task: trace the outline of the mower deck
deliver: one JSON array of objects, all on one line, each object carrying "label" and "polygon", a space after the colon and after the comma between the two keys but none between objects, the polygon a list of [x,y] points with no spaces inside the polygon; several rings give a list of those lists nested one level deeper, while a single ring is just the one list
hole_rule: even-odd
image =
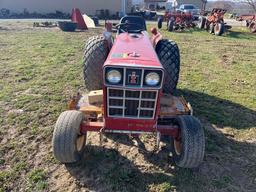
[{"label": "mower deck", "polygon": [[80,132],[85,135],[87,131],[98,132],[120,133],[129,134],[139,134],[143,133],[150,134],[158,132],[162,135],[171,135],[175,137],[178,135],[178,127],[171,123],[167,122],[174,117],[180,115],[192,115],[192,109],[189,103],[187,103],[183,97],[179,97],[168,95],[162,95],[160,102],[160,111],[159,120],[157,124],[154,128],[150,128],[145,131],[145,129],[137,130],[117,130],[104,127],[103,115],[103,100],[102,102],[103,95],[101,90],[95,90],[97,91],[92,91],[88,94],[77,94],[77,96],[73,97],[68,106],[69,110],[77,110],[81,111],[84,115],[84,120],[80,126]]}]

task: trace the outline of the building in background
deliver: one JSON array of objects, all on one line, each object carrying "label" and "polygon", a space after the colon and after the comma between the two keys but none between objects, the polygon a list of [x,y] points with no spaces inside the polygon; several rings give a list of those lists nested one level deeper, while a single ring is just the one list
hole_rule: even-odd
[{"label": "building in background", "polygon": [[160,9],[166,6],[166,4],[167,0],[144,0],[144,7],[147,9],[154,10],[160,8]]},{"label": "building in background", "polygon": [[144,0],[132,0],[132,4],[135,6],[140,6],[144,4]]},{"label": "building in background", "polygon": [[[145,7],[149,9],[154,8],[161,7],[159,8],[166,7],[164,8],[168,7],[168,3],[172,4],[172,0],[144,0],[145,4]],[[200,0],[177,0],[178,6],[178,7],[182,4],[192,4],[196,6],[197,8],[201,8],[202,6],[202,1]]]},{"label": "building in background", "polygon": [[57,10],[66,13],[70,13],[73,7],[74,8],[79,8],[83,14],[84,13],[85,13],[89,15],[94,15],[101,10],[108,10],[108,11],[110,15],[117,14],[117,13],[123,15],[126,13],[131,11],[132,3],[133,0],[77,0],[0,0],[0,10],[3,9],[7,9],[14,13],[21,13],[25,10],[31,13],[35,12],[40,13],[53,13]]}]

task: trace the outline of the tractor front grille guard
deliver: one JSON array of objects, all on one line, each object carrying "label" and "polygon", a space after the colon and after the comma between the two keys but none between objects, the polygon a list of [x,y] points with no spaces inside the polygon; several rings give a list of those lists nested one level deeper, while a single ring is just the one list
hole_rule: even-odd
[{"label": "tractor front grille guard", "polygon": [[140,90],[136,91],[125,89],[111,88],[107,88],[107,108],[108,116],[111,117],[127,118],[138,119],[153,119],[155,115],[156,109],[158,91]]}]

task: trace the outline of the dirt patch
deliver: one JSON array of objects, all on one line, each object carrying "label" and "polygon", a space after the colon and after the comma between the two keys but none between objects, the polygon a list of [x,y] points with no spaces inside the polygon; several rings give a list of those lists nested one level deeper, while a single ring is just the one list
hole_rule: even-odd
[{"label": "dirt patch", "polygon": [[33,27],[33,23],[31,22],[3,22],[5,23],[0,23],[0,32],[8,32],[6,31],[14,32],[31,31],[37,31],[42,30],[40,31],[44,30],[43,31],[49,30],[47,31],[52,30],[57,30],[60,28],[56,27]]}]

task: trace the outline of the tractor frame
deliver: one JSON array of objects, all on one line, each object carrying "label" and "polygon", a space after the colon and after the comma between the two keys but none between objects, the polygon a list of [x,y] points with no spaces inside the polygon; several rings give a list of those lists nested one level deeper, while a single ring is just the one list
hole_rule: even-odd
[{"label": "tractor frame", "polygon": [[198,26],[200,29],[204,29],[208,31],[209,31],[210,34],[214,34],[218,36],[221,36],[226,30],[231,28],[231,26],[227,25],[226,24],[224,21],[224,16],[227,10],[218,8],[213,8],[211,12],[207,15],[209,16],[200,16],[198,24]]},{"label": "tractor frame", "polygon": [[84,57],[84,77],[86,88],[92,91],[83,94],[79,93],[72,97],[68,104],[68,110],[60,114],[55,126],[53,137],[53,152],[56,159],[63,163],[72,163],[77,162],[80,158],[86,143],[86,137],[89,132],[99,132],[100,144],[105,133],[128,134],[132,135],[149,134],[156,135],[156,150],[158,150],[161,136],[167,136],[170,140],[172,147],[172,152],[175,163],[180,167],[189,168],[198,167],[202,161],[204,156],[205,142],[203,129],[198,119],[193,116],[193,111],[191,105],[181,96],[174,96],[173,93],[176,87],[178,80],[180,61],[179,49],[175,42],[167,39],[163,39],[162,36],[155,28],[151,29],[152,35],[150,39],[147,33],[145,21],[141,17],[129,16],[122,18],[117,26],[117,34],[114,43],[110,31],[111,25],[107,25],[103,36],[90,38],[86,43]]},{"label": "tractor frame", "polygon": [[256,33],[256,13],[255,15],[251,15],[247,14],[248,15],[242,15],[240,16],[235,20],[240,21],[246,21],[246,27],[250,28],[249,29],[252,33]]},{"label": "tractor frame", "polygon": [[162,23],[165,22],[167,23],[167,30],[171,32],[174,31],[180,30],[184,30],[186,28],[192,28],[196,26],[193,19],[193,15],[190,13],[186,13],[179,11],[174,11],[172,12],[165,12],[164,16],[160,16],[157,21],[158,25],[158,28],[161,29],[162,27]]}]

